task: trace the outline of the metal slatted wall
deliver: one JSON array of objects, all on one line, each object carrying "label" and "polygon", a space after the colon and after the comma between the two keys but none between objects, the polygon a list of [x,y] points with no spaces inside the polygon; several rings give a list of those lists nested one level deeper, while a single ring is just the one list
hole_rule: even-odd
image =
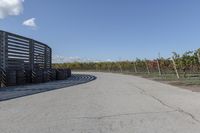
[{"label": "metal slatted wall", "polygon": [[[27,82],[36,82],[38,81],[33,81],[35,77],[35,79],[42,76],[38,73],[43,73],[45,70],[48,75],[51,66],[52,52],[50,47],[45,44],[42,43],[29,38],[10,33],[4,31],[0,31],[0,66],[1,68],[0,73],[0,77],[1,87],[8,86],[6,83],[8,79],[13,77],[13,75],[17,75],[18,77],[16,81],[14,78],[12,83],[11,81],[11,85],[16,83],[13,81],[20,82],[22,81]],[[25,78],[28,76],[30,79]]]}]

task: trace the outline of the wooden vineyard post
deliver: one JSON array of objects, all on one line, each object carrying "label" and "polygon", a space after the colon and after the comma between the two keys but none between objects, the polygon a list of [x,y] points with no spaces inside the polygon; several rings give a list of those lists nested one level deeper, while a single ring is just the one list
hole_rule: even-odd
[{"label": "wooden vineyard post", "polygon": [[198,49],[197,54],[199,64],[200,62],[200,54]]},{"label": "wooden vineyard post", "polygon": [[157,58],[157,69],[158,67],[159,76],[161,76],[162,75],[160,67],[159,60]]},{"label": "wooden vineyard post", "polygon": [[94,70],[97,71],[97,68],[95,63],[95,67]]},{"label": "wooden vineyard post", "polygon": [[200,55],[199,48],[197,52],[198,63],[200,64]]},{"label": "wooden vineyard post", "polygon": [[99,72],[101,72],[101,64],[99,64]]},{"label": "wooden vineyard post", "polygon": [[95,66],[96,71],[99,72],[98,65],[98,63],[96,63]]},{"label": "wooden vineyard post", "polygon": [[145,58],[145,63],[148,75],[149,73],[150,75],[150,72],[147,60]]},{"label": "wooden vineyard post", "polygon": [[108,62],[107,69],[108,67],[108,72],[111,72],[111,64],[110,66]]},{"label": "wooden vineyard post", "polygon": [[135,73],[137,73],[137,71],[136,62],[133,62],[134,66]]},{"label": "wooden vineyard post", "polygon": [[123,71],[120,63],[119,61],[119,66],[121,74]]},{"label": "wooden vineyard post", "polygon": [[173,57],[171,58],[173,63],[174,69],[176,73],[177,78],[180,79],[180,78],[177,68],[174,58]]},{"label": "wooden vineyard post", "polygon": [[112,68],[113,64],[111,62],[110,68],[110,72],[112,72]]}]

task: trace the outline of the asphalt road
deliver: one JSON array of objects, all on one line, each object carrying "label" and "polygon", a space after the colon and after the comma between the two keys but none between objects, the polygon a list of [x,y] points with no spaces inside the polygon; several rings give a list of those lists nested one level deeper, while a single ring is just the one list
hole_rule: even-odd
[{"label": "asphalt road", "polygon": [[117,74],[95,73],[88,73],[97,77],[96,80],[87,83],[46,92],[10,100],[0,102],[0,133],[200,133],[200,93],[193,92],[168,85],[137,77]]}]

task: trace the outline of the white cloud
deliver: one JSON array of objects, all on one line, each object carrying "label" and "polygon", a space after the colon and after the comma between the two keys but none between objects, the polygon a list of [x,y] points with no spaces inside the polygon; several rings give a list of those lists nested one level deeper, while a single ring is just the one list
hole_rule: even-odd
[{"label": "white cloud", "polygon": [[23,11],[23,4],[24,0],[0,0],[0,19],[3,19],[7,17],[8,16],[15,16],[20,15]]},{"label": "white cloud", "polygon": [[34,18],[32,18],[27,20],[25,21],[24,21],[22,25],[27,26],[32,28],[36,28],[37,26],[35,22],[36,19]]}]

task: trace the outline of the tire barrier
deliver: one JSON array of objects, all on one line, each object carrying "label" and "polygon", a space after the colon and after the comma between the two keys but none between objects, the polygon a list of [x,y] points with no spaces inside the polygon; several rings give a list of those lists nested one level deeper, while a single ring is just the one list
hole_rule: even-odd
[{"label": "tire barrier", "polygon": [[56,76],[57,80],[62,80],[66,79],[66,71],[62,70],[57,70],[57,74],[56,72],[57,78]]},{"label": "tire barrier", "polygon": [[59,70],[53,69],[49,70],[38,70],[34,71],[16,70],[6,70],[6,72],[1,71],[0,75],[0,79],[1,87],[15,86],[18,85],[32,84],[43,83],[58,80],[64,80],[69,78],[70,76],[71,78],[71,69],[61,69]]},{"label": "tire barrier", "polygon": [[52,81],[56,80],[57,75],[55,74],[57,73],[56,69],[52,69],[50,73],[50,80]]},{"label": "tire barrier", "polygon": [[67,77],[71,77],[72,73],[71,75],[71,70],[70,69],[66,69],[67,71]]},{"label": "tire barrier", "polygon": [[42,70],[38,70],[36,71],[32,71],[32,83],[42,83],[43,81],[43,74],[44,74]]},{"label": "tire barrier", "polygon": [[7,79],[6,82],[6,86],[13,86],[17,85],[16,75],[16,71],[10,71],[12,70],[6,72],[6,76],[7,74],[6,79]]},{"label": "tire barrier", "polygon": [[71,70],[69,69],[57,69],[56,72],[56,79],[59,80],[63,80],[68,78],[71,77]]},{"label": "tire barrier", "polygon": [[20,70],[16,71],[16,79],[17,85],[22,85],[26,84],[26,78],[25,71],[18,71]]},{"label": "tire barrier", "polygon": [[12,99],[26,96],[31,95],[48,91],[57,90],[55,89],[60,89],[68,87],[73,86],[90,82],[96,79],[96,77],[91,75],[79,74],[72,74],[71,77],[70,77],[66,80],[55,81],[46,83],[39,84],[27,85],[20,86],[10,87],[0,89],[0,101],[3,101]]},{"label": "tire barrier", "polygon": [[5,86],[14,86],[19,85],[34,84],[43,83],[58,80],[65,80],[71,77],[71,70],[69,69],[53,69],[49,70],[41,70],[29,71],[21,70],[23,71],[17,70],[7,70],[5,75],[7,76],[2,76],[2,73],[0,78],[2,82],[3,81],[2,79],[6,78],[5,82],[4,80]]},{"label": "tire barrier", "polygon": [[7,84],[6,79],[7,79],[6,75],[6,71],[5,71],[2,69],[0,73],[0,78],[1,76],[0,80],[1,78],[0,82],[1,80],[0,84],[1,86],[0,87],[6,87],[6,82]]}]

